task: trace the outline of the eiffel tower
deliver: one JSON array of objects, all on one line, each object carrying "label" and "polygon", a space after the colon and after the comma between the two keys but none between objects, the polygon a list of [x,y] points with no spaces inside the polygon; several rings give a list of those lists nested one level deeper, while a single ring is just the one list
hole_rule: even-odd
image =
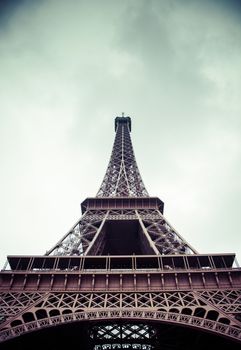
[{"label": "eiffel tower", "polygon": [[241,349],[241,269],[235,265],[235,254],[199,254],[171,225],[163,215],[164,203],[158,198],[149,196],[138,169],[133,150],[130,136],[131,128],[131,118],[123,116],[115,118],[115,141],[107,170],[96,197],[84,200],[81,205],[82,216],[57,244],[44,255],[38,256],[8,256],[6,265],[0,274],[0,349],[30,349],[34,347],[46,349],[65,349],[71,347],[86,350],[131,349],[144,350],[165,349],[210,349],[218,346],[230,349]]}]

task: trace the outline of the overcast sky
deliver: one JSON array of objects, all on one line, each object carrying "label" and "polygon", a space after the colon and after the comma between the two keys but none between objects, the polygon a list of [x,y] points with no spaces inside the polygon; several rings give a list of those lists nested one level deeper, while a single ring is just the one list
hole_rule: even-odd
[{"label": "overcast sky", "polygon": [[200,253],[236,253],[241,262],[241,101],[241,8],[238,1],[206,0],[148,0],[96,1],[60,0],[16,1],[0,1],[0,207],[1,237],[0,264],[4,264],[7,255],[43,254],[55,244],[81,216],[80,203],[87,197],[95,196],[104,176],[114,140],[114,118],[124,112],[132,118],[132,139],[137,161],[143,180],[150,195],[160,197],[165,203],[165,217],[184,238]]}]

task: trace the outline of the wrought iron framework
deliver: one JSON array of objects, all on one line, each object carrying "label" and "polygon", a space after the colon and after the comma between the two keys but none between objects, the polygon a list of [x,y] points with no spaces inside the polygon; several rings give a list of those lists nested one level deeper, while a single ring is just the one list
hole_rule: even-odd
[{"label": "wrought iron framework", "polygon": [[[170,224],[164,217],[160,210],[154,206],[153,208],[136,210],[132,209],[103,209],[99,210],[89,209],[85,212],[83,216],[53,248],[47,252],[47,255],[102,255],[108,249],[104,247],[108,242],[106,235],[106,227],[112,225],[114,227],[120,225],[120,222],[125,223],[126,234],[130,237],[135,231],[139,230],[139,242],[136,242],[132,253],[136,253],[137,245],[143,243],[141,248],[138,250],[145,254],[169,254],[196,253],[195,249],[191,247]],[[144,244],[145,240],[149,244]],[[99,199],[100,204],[103,201]],[[132,227],[135,223],[135,228]],[[126,246],[124,250],[126,253]],[[115,202],[118,204],[118,200]]]},{"label": "wrought iron framework", "polygon": [[63,334],[72,339],[81,335],[83,341],[82,346],[85,350],[129,349],[151,350],[158,349],[191,349],[193,345],[198,349],[202,349],[212,342],[218,346],[222,343],[233,349],[239,349],[241,342],[241,269],[235,265],[235,254],[199,254],[171,225],[163,215],[164,204],[158,197],[149,197],[142,180],[136,162],[130,137],[131,119],[123,116],[115,118],[115,127],[116,135],[110,161],[103,181],[96,197],[87,199],[81,204],[82,217],[44,256],[8,256],[8,264],[0,274],[0,340],[3,349],[21,348],[41,339],[50,344],[53,337],[59,339],[58,349],[66,347],[65,339],[61,338]]},{"label": "wrought iron framework", "polygon": [[112,152],[111,157],[104,179],[98,192],[96,197],[147,197],[148,193],[144,185],[139,172],[135,158],[130,135],[131,125],[131,121],[130,117],[117,117],[115,120],[115,125],[116,135]]}]

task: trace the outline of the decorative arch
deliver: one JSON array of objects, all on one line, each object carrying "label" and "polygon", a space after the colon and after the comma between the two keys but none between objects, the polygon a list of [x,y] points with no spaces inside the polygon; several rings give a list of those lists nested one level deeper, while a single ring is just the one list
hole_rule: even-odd
[{"label": "decorative arch", "polygon": [[[71,313],[43,318],[45,310],[41,309],[36,312],[37,318],[36,320],[28,323],[22,324],[20,320],[16,320],[11,323],[11,329],[4,330],[0,332],[0,341],[5,341],[25,333],[39,330],[43,328],[74,322],[92,321],[123,320],[137,320],[141,322],[146,321],[153,321],[163,323],[176,324],[176,325],[189,327],[194,329],[198,329],[204,332],[210,332],[217,335],[220,335],[233,340],[241,340],[241,329],[229,324],[222,323],[211,319],[205,319],[187,314],[182,314],[170,312],[156,311],[151,311],[120,309],[112,311],[110,310],[104,309],[100,311],[84,311],[77,313]],[[216,317],[217,315],[211,314],[208,316]]]}]

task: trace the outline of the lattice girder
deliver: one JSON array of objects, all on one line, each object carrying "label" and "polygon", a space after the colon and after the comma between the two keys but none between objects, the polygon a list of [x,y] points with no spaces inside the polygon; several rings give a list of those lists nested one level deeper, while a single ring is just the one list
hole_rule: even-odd
[{"label": "lattice girder", "polygon": [[[9,315],[2,326],[4,330],[0,332],[0,341],[13,336],[7,331],[16,328],[21,333],[30,330],[37,324],[38,328],[49,326],[54,322],[59,322],[58,316],[62,318],[62,322],[67,322],[71,319],[81,317],[82,314],[91,315],[98,318],[105,313],[111,312],[106,319],[110,318],[118,313],[123,319],[134,316],[142,315],[142,320],[152,318],[165,320],[179,324],[181,322],[191,326],[200,328],[201,324],[210,327],[209,331],[215,331],[220,330],[220,335],[224,328],[228,336],[239,338],[241,339],[241,324],[232,315],[225,312],[219,304],[213,304],[202,296],[206,293],[204,290],[199,292],[190,291],[182,292],[173,291],[167,292],[145,292],[141,293],[131,292],[113,293],[107,292],[97,293],[85,292],[73,293],[60,292],[38,293],[28,293],[12,293],[8,295],[2,295],[0,302],[0,309],[2,314]],[[236,295],[235,302],[239,296],[235,293],[227,290],[224,297],[227,303],[228,294]],[[13,310],[11,314],[7,311],[10,307]],[[12,307],[17,303],[18,310]],[[27,300],[24,304],[21,300]],[[28,305],[30,299],[32,304]],[[214,291],[213,296],[218,291]]]},{"label": "lattice girder", "polygon": [[33,293],[21,292],[7,292],[5,293],[0,293],[0,323],[5,323],[13,318],[17,315],[22,314],[23,310],[27,310],[28,308],[32,308],[35,304],[45,297],[46,293],[32,292]]},{"label": "lattice girder", "polygon": [[[142,239],[144,252],[148,254],[144,246],[150,246],[149,254],[185,254],[196,253],[196,252],[167,221],[158,209],[111,209],[109,210],[87,210],[83,216],[69,232],[46,254],[49,255],[85,255],[89,254],[94,255],[103,255],[103,248],[106,237],[105,232],[105,225],[115,220],[122,221],[139,222],[143,235]],[[125,252],[120,251],[120,254],[125,254]],[[130,239],[132,233],[130,231]]]},{"label": "lattice girder", "polygon": [[130,349],[151,350],[158,342],[158,336],[156,328],[149,324],[137,323],[139,324],[127,323],[111,323],[109,324],[103,324],[97,325],[92,327],[90,334],[90,339],[92,340],[93,348],[95,350],[118,349]]},{"label": "lattice girder", "polygon": [[149,196],[140,175],[135,158],[130,136],[129,121],[124,117],[122,118],[118,118],[118,121],[116,131],[116,135],[112,152],[111,157],[104,179],[98,192],[96,197],[121,197],[125,196],[130,197],[144,197]]},{"label": "lattice girder", "polygon": [[212,291],[208,290],[204,290],[206,291],[202,291],[198,292],[199,295],[208,302],[215,304],[226,313],[233,314],[240,314],[241,316],[241,291],[239,290],[231,290],[233,291],[227,290],[214,290]]},{"label": "lattice girder", "polygon": [[[61,292],[39,293],[15,293],[3,294],[0,302],[1,314],[7,314],[15,319],[20,317],[26,310],[35,312],[39,310],[45,309],[47,313],[51,310],[55,309],[61,311],[68,310],[69,312],[77,312],[86,309],[123,309],[127,308],[142,309],[147,309],[155,311],[171,311],[175,310],[180,313],[184,310],[188,309],[190,314],[196,315],[196,309],[202,308],[205,315],[211,310],[216,311],[220,314],[217,319],[227,317],[232,324],[236,324],[236,320],[225,312],[223,307],[220,308],[220,303],[214,303],[204,297],[205,291],[199,292],[187,291],[185,292],[154,292],[148,293],[142,292],[102,293],[98,292],[92,293],[75,293],[71,292],[65,293]],[[230,298],[224,302],[230,304]],[[25,303],[19,302],[25,298]],[[13,313],[8,313],[9,309]],[[236,299],[233,304],[235,306]],[[228,290],[225,295],[228,295]]]}]

